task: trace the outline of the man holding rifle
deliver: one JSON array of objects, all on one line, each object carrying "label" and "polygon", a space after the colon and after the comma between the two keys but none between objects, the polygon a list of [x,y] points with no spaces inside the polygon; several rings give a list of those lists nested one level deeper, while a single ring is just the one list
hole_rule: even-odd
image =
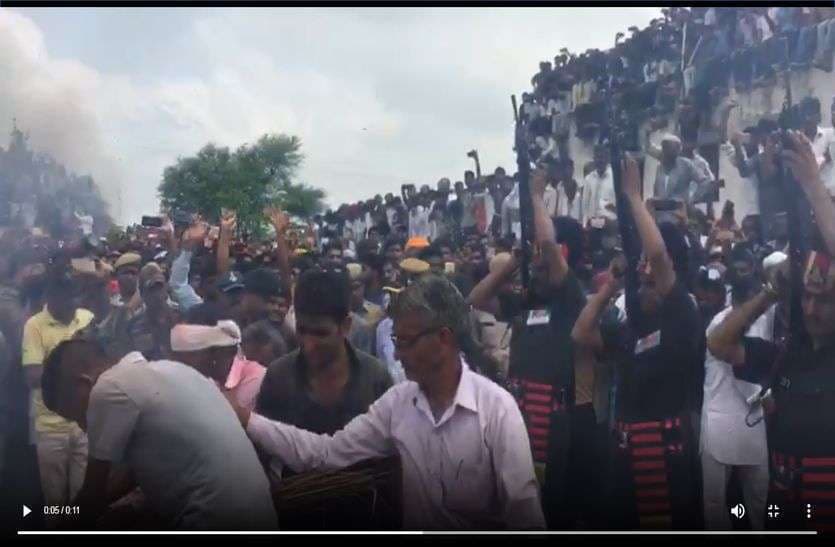
[{"label": "man holding rifle", "polygon": [[641,197],[639,172],[636,162],[630,158],[624,163],[622,190],[641,242],[642,255],[638,263],[638,287],[627,286],[626,300],[636,302],[641,317],[625,323],[608,320],[601,322],[611,300],[619,291],[625,273],[622,265],[613,262],[610,281],[590,299],[578,318],[572,333],[576,351],[594,351],[601,360],[612,360],[617,368],[616,436],[613,475],[610,481],[612,508],[607,512],[615,529],[656,528],[695,529],[694,517],[700,513],[697,501],[694,452],[689,415],[696,368],[701,366],[699,337],[700,325],[698,310],[685,285],[687,248],[681,233],[671,223],[657,226]]},{"label": "man holding rifle", "polygon": [[[520,295],[507,290],[517,274],[519,262],[515,257],[492,272],[473,289],[468,300],[475,308],[493,313],[499,320],[512,323],[509,377],[512,392],[516,397],[525,420],[535,462],[545,467],[543,498],[549,526],[553,528],[570,527],[571,511],[565,484],[571,439],[567,425],[569,416],[576,419],[578,430],[596,422],[590,403],[574,409],[574,363],[570,333],[578,314],[585,304],[585,297],[577,278],[570,268],[558,242],[554,223],[547,213],[543,197],[547,183],[545,170],[539,169],[532,174],[531,195],[535,241],[539,252],[532,260],[532,272],[527,302]],[[582,473],[586,479],[583,489],[591,495],[595,494],[590,475],[597,472],[591,465],[591,473]],[[594,455],[587,451],[581,459],[592,464]]]},{"label": "man holding rifle", "polygon": [[[775,411],[769,433],[772,468],[772,487],[769,503],[782,507],[786,512],[780,520],[771,523],[793,529],[809,526],[813,522],[816,530],[835,525],[835,520],[822,510],[821,502],[830,499],[835,483],[831,478],[831,468],[835,457],[835,314],[835,208],[820,177],[812,143],[801,132],[788,132],[782,156],[812,207],[820,238],[818,249],[809,253],[804,271],[802,294],[802,319],[809,343],[791,344],[786,353],[773,342],[745,336],[746,328],[776,302],[788,287],[785,278],[778,274],[773,276],[759,294],[730,313],[708,338],[708,347],[713,354],[734,366],[737,376],[767,374],[776,367],[777,378],[772,387],[774,398],[764,397],[765,409]],[[807,518],[807,502],[811,503],[812,518]]]}]

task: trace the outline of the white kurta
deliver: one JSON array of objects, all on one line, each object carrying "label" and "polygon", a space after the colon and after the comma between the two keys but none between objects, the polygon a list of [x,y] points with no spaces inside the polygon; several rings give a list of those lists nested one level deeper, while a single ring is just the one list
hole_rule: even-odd
[{"label": "white kurta", "polygon": [[[702,411],[700,445],[701,451],[707,451],[718,461],[727,465],[759,465],[767,462],[766,423],[762,421],[754,427],[748,427],[745,422],[749,409],[746,400],[761,389],[760,385],[737,379],[734,374],[732,365],[718,359],[707,350],[705,362],[704,400]],[[755,321],[748,331],[747,336],[762,338],[770,341],[773,337],[773,331],[775,310],[773,307]],[[708,336],[724,319],[731,311],[730,307],[716,315],[706,331]],[[752,422],[762,416],[761,408],[748,418]]]}]

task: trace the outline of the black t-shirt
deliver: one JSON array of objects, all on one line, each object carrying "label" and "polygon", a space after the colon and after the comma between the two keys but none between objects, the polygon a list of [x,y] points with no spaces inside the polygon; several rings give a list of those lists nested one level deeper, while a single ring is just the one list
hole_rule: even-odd
[{"label": "black t-shirt", "polygon": [[365,413],[372,404],[393,385],[387,369],[375,358],[365,353],[355,350],[346,341],[351,367],[350,377],[342,401],[332,407],[322,406],[311,397],[305,359],[299,349],[271,363],[263,380],[256,406],[256,411],[267,418],[289,424],[316,433],[332,434],[341,429],[356,416]]},{"label": "black t-shirt", "polygon": [[500,298],[501,311],[499,320],[512,323],[509,376],[566,388],[573,394],[573,347],[571,339],[571,332],[576,321],[586,302],[585,294],[574,272],[569,271],[560,287],[553,289],[546,299],[547,303],[537,310],[525,310],[519,301],[511,298]]},{"label": "black t-shirt", "polygon": [[604,351],[617,366],[617,414],[619,419],[627,421],[651,421],[679,415],[696,407],[695,395],[698,382],[698,372],[703,366],[703,341],[704,335],[697,307],[683,283],[678,280],[663,302],[657,315],[645,332],[635,333],[627,323],[612,333],[603,332]]},{"label": "black t-shirt", "polygon": [[463,213],[463,208],[460,200],[456,199],[456,200],[450,202],[447,208],[449,214],[455,223],[460,223]]},{"label": "black t-shirt", "polygon": [[[772,449],[789,455],[810,456],[835,456],[835,344],[831,344],[816,351],[809,347],[799,348],[786,356],[772,389],[777,411],[772,421],[773,427],[769,433],[769,443]],[[778,346],[771,342],[756,338],[744,338],[746,360],[742,372],[754,378],[771,370],[780,353]]]}]

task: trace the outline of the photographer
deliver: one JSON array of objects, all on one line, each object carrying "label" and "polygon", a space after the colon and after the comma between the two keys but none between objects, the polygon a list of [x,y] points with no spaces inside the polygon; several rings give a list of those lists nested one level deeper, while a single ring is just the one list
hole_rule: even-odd
[{"label": "photographer", "polygon": [[738,168],[741,176],[750,180],[758,198],[758,206],[766,232],[766,240],[772,240],[778,237],[777,223],[776,218],[778,214],[785,211],[785,205],[780,185],[779,171],[777,161],[778,138],[776,134],[779,126],[775,120],[764,118],[759,121],[754,130],[747,139],[742,135],[737,135],[732,142],[735,148],[734,163]]}]

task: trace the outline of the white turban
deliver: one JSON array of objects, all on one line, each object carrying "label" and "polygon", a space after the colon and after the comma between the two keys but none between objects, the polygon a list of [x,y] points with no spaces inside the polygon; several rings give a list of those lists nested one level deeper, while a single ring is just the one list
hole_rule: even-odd
[{"label": "white turban", "polygon": [[179,324],[173,327],[170,334],[171,338],[171,350],[178,352],[192,352],[214,347],[230,347],[239,345],[241,341],[241,332],[237,324],[230,320],[221,320],[214,326]]}]

